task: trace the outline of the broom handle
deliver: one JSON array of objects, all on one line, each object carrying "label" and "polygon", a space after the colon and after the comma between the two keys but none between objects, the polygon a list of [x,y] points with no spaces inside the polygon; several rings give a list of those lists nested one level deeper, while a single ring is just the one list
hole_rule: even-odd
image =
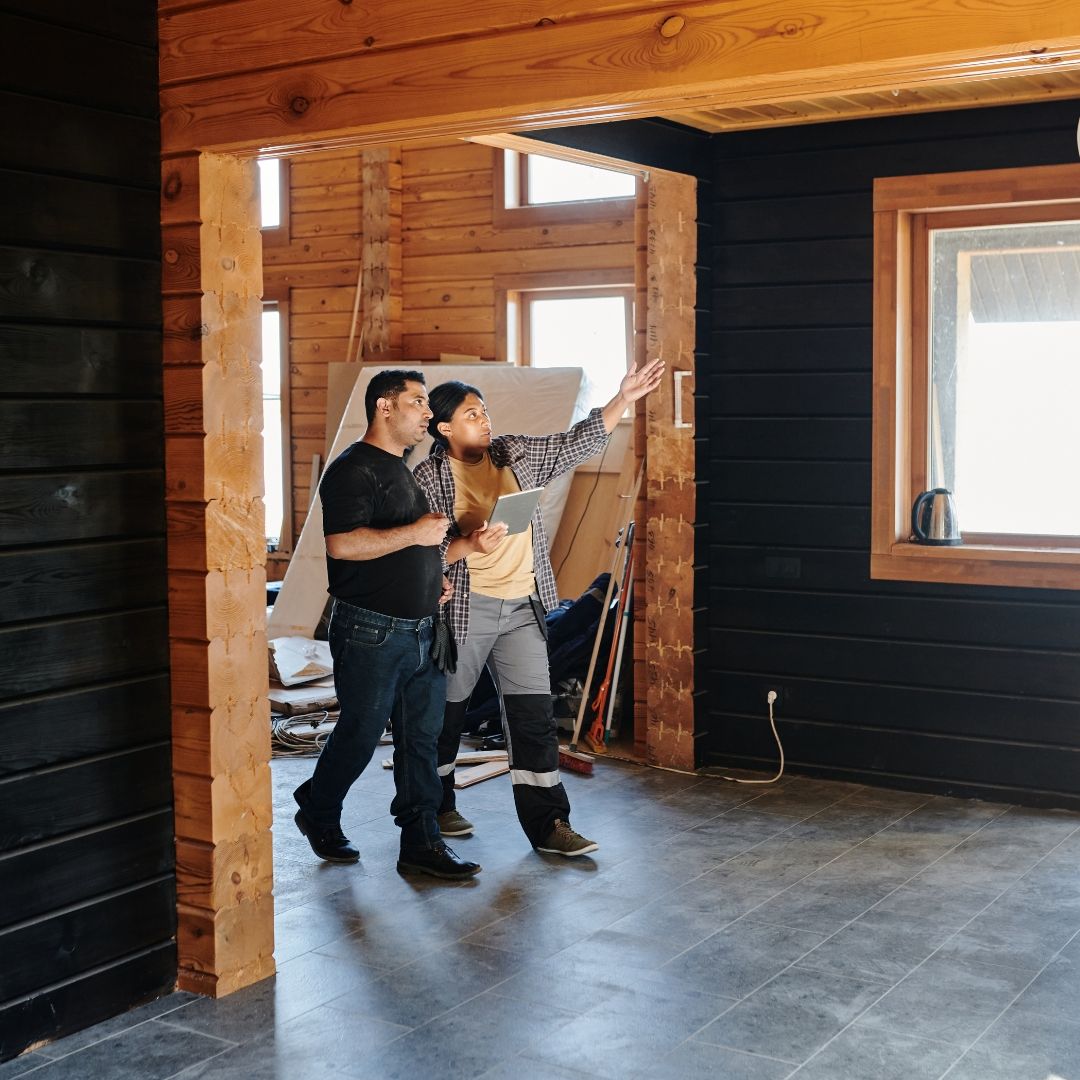
[{"label": "broom handle", "polygon": [[644,460],[639,467],[632,489],[626,497],[628,504],[619,530],[608,584],[586,678],[575,724],[572,740],[569,747],[572,752],[576,751],[586,710],[589,703],[589,691],[596,667],[596,663],[613,590],[618,562],[623,553],[618,550],[618,536],[625,537],[633,514],[644,471]]},{"label": "broom handle", "polygon": [[627,576],[632,572],[633,554],[634,524],[631,520],[624,537],[623,550],[623,572],[619,584],[620,593],[615,615],[615,630],[613,634],[603,682],[591,707],[597,719],[604,713],[612,681],[612,675],[616,659],[617,639],[617,631],[621,623],[627,595],[626,590]]},{"label": "broom handle", "polygon": [[605,721],[605,733],[611,732],[614,704],[620,676],[627,629],[631,612],[630,603],[633,587],[633,581],[631,577],[624,586],[624,594],[627,598],[627,602],[622,614],[622,618],[618,630],[618,645],[614,670],[612,678],[612,686],[616,692],[609,691],[607,713]]}]

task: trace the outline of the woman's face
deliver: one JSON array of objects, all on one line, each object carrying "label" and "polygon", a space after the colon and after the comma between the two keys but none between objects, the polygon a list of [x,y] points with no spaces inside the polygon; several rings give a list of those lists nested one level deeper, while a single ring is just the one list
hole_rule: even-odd
[{"label": "woman's face", "polygon": [[448,440],[453,451],[466,453],[486,450],[491,443],[492,433],[491,422],[483,399],[474,393],[469,393],[455,411],[449,422],[439,423],[439,430]]}]

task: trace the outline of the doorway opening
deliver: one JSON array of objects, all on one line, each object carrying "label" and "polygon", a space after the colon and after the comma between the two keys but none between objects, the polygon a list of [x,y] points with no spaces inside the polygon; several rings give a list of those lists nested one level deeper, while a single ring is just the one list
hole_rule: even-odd
[{"label": "doorway opening", "polygon": [[[554,552],[564,576],[595,538],[611,535],[593,515],[614,505],[599,488],[618,490],[624,472],[645,461],[638,516],[641,557],[632,664],[633,721],[623,729],[628,753],[661,764],[693,767],[692,634],[694,458],[692,427],[676,427],[675,385],[680,385],[679,413],[692,418],[691,389],[670,373],[692,374],[695,222],[695,182],[688,177],[505,136],[378,148],[290,157],[286,200],[274,241],[264,242],[259,228],[256,160],[209,153],[183,160],[201,204],[198,269],[166,284],[166,314],[198,297],[200,354],[222,358],[202,370],[218,381],[207,432],[201,491],[209,494],[205,514],[222,528],[203,538],[228,557],[242,544],[249,571],[211,571],[205,589],[211,656],[220,635],[229,667],[220,669],[233,715],[243,711],[245,722],[228,730],[229,761],[192,757],[179,761],[176,771],[181,985],[220,994],[272,972],[271,788],[277,788],[282,833],[293,828],[285,816],[293,783],[270,770],[266,719],[265,528],[252,522],[250,498],[262,491],[262,445],[249,437],[267,414],[259,357],[264,304],[276,305],[282,344],[281,422],[288,421],[279,543],[267,562],[271,578],[307,559],[323,568],[321,535],[305,554],[302,529],[321,468],[332,455],[336,418],[331,413],[331,366],[362,360],[394,364],[508,363],[513,298],[532,293],[550,300],[567,287],[566,267],[585,277],[569,284],[602,295],[613,284],[632,293],[634,356],[663,356],[670,370],[665,385],[626,427],[624,460],[604,462],[566,503],[565,520],[575,525]],[[517,226],[496,226],[495,175],[507,149],[520,155],[541,149],[561,160],[610,166],[635,176],[635,197],[619,217]],[[188,865],[204,880],[209,872],[194,859],[210,844],[214,854],[213,877],[232,874],[238,903],[223,905],[208,891],[184,891]],[[209,701],[182,718],[205,746],[222,745],[224,713]],[[224,909],[245,924],[244,963],[233,963],[217,930]],[[487,189],[462,193],[452,173],[476,174],[480,154],[491,164]],[[214,498],[217,473],[238,492],[236,504]],[[361,327],[348,335],[359,276]],[[576,205],[528,207],[543,214],[562,214]],[[241,368],[228,367],[236,346],[249,358]],[[322,605],[325,586],[300,591]],[[227,814],[213,800],[223,789],[230,793]],[[235,407],[240,399],[253,413],[245,423]],[[222,457],[209,452],[220,430]],[[277,897],[287,903],[290,888],[281,881]],[[363,349],[348,348],[363,330]],[[423,215],[412,229],[406,212]],[[184,520],[175,508],[169,530]],[[283,869],[295,852],[277,855]],[[250,257],[257,236],[262,259]],[[381,795],[377,814],[388,821]],[[186,659],[174,650],[174,668]]]}]

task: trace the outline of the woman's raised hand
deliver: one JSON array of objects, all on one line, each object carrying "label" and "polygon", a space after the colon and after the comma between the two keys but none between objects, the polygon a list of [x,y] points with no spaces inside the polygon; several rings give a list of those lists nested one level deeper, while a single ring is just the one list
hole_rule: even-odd
[{"label": "woman's raised hand", "polygon": [[659,357],[647,363],[639,372],[636,362],[632,364],[620,384],[619,394],[627,403],[631,403],[643,397],[656,388],[659,384],[665,369],[665,362]]}]

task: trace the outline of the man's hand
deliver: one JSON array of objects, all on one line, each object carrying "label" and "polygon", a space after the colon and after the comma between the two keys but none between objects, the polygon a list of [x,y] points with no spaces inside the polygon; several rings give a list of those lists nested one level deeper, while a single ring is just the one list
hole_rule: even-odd
[{"label": "man's hand", "polygon": [[619,395],[629,404],[645,396],[658,386],[663,375],[665,365],[662,359],[657,358],[650,362],[638,372],[636,363],[632,364],[629,370],[620,383]]},{"label": "man's hand", "polygon": [[445,605],[452,597],[454,593],[454,588],[448,577],[444,574],[443,578],[442,591],[439,600],[439,606]]},{"label": "man's hand", "polygon": [[508,528],[505,523],[498,523],[490,526],[486,520],[482,525],[469,534],[469,539],[472,545],[474,552],[482,554],[491,554],[507,536]]},{"label": "man's hand", "polygon": [[444,539],[449,526],[449,520],[445,515],[432,512],[423,516],[413,523],[412,528],[414,536],[413,543],[420,546],[438,546]]}]

